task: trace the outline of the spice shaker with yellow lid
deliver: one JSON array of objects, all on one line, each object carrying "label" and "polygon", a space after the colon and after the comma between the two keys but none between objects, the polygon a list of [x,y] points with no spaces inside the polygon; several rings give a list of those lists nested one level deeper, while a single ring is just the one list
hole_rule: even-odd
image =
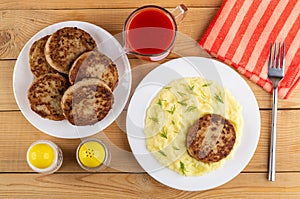
[{"label": "spice shaker with yellow lid", "polygon": [[30,167],[35,171],[39,173],[43,173],[48,174],[53,173],[58,170],[61,166],[63,161],[63,157],[61,149],[54,143],[50,141],[46,140],[40,140],[31,144],[27,151],[27,162]]},{"label": "spice shaker with yellow lid", "polygon": [[108,165],[110,161],[110,155],[108,150],[106,146],[103,142],[98,139],[94,138],[87,138],[81,142],[77,148],[76,154],[76,158],[79,165],[84,169],[90,171],[96,171],[107,166],[109,166]]}]

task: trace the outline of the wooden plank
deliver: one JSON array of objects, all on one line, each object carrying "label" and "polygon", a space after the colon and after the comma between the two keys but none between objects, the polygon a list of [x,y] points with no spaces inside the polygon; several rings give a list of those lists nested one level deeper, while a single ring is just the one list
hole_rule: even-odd
[{"label": "wooden plank", "polygon": [[13,79],[12,81],[13,75],[13,71],[15,63],[14,59],[13,61],[0,61],[0,111],[5,110],[18,110],[18,107],[15,100],[13,92]]},{"label": "wooden plank", "polygon": [[275,182],[267,181],[265,173],[244,173],[239,175],[231,181],[219,187],[210,190],[193,192],[182,191],[171,188],[161,184],[146,174],[62,174],[46,175],[24,174],[2,174],[0,180],[0,196],[8,198],[41,198],[47,194],[53,198],[65,198],[66,196],[72,198],[128,198],[132,199],[136,198],[162,198],[166,199],[181,198],[188,198],[192,199],[201,198],[222,198],[227,199],[238,198],[236,199],[245,198],[249,199],[264,198],[269,199],[284,198],[295,199],[300,197],[300,173],[279,173]]},{"label": "wooden plank", "polygon": [[[183,2],[180,0],[164,1],[154,0],[132,1],[129,2],[125,0],[116,0],[112,3],[111,1],[107,0],[96,1],[90,0],[85,0],[83,5],[83,2],[79,0],[64,0],[63,2],[59,0],[46,1],[26,0],[27,1],[21,0],[2,0],[0,4],[0,9],[59,9],[68,9],[91,8],[136,8],[142,6],[151,4],[152,5],[158,5],[164,7],[175,7]],[[189,7],[199,7],[197,6],[205,7],[220,6],[223,0],[206,1],[208,0],[184,0],[184,4]]]},{"label": "wooden plank", "polygon": [[[30,10],[4,10],[0,11],[0,59],[16,59],[23,46],[32,36],[42,29],[54,23],[71,20],[78,20],[93,23],[105,29],[115,36],[120,37],[124,22],[127,17],[134,9],[80,9],[78,10],[37,10],[33,12]],[[198,41],[218,9],[216,8],[191,8],[185,20],[180,24],[179,28],[180,34],[184,35],[187,39],[192,38],[193,40]]]},{"label": "wooden plank", "polygon": [[[32,172],[27,165],[25,157],[26,151],[30,144],[36,140],[45,139],[51,140],[58,144],[62,149],[64,154],[64,162],[60,172],[83,172],[76,162],[75,155],[76,146],[80,143],[80,139],[60,139],[51,137],[37,130],[24,118],[20,112],[0,112],[0,134],[5,136],[0,136],[0,143],[2,154],[0,157],[0,172]],[[300,122],[300,110],[278,110],[277,151],[277,171],[300,171],[300,148],[299,144],[300,140]],[[102,132],[92,137],[97,137],[105,141],[109,146],[112,152],[112,162],[111,167],[104,172],[114,171],[129,172],[141,172],[141,169],[132,155],[127,140],[127,136],[125,132],[125,117],[119,119]],[[259,144],[254,156],[244,172],[266,172],[268,169],[268,157],[270,136],[271,118],[271,111],[267,110],[261,110],[261,134]]]},{"label": "wooden plank", "polygon": [[[299,131],[300,129],[300,123],[297,121],[300,121],[300,110],[278,110],[277,133],[277,147],[276,164],[278,171],[300,171],[299,162],[295,159],[296,157],[300,158],[300,145],[299,147],[300,139]],[[269,147],[271,131],[271,111],[267,110],[260,111],[261,117],[261,131],[259,143],[254,156],[244,171],[267,171],[268,169]],[[288,166],[292,169],[287,169]]]},{"label": "wooden plank", "polygon": [[[6,60],[4,61],[0,61],[0,111],[11,110],[19,110],[15,100],[13,92],[12,83],[13,69],[15,64],[15,60]],[[135,59],[130,59],[130,61],[132,68],[133,79],[132,84],[132,93],[138,84],[146,74],[154,68],[158,66],[161,62],[156,63],[150,62],[146,62],[141,60]],[[245,80],[251,88],[255,95],[258,102],[260,108],[265,109],[267,108],[270,109],[272,105],[272,95],[268,93],[258,86],[246,78],[244,78]],[[297,86],[289,98],[285,100],[279,99],[278,106],[280,108],[300,108],[300,86]],[[167,61],[166,59],[162,62]]]}]

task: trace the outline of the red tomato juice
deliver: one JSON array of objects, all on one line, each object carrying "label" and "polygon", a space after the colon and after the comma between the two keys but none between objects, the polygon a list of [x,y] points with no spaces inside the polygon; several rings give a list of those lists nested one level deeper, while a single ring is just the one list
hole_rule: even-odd
[{"label": "red tomato juice", "polygon": [[170,48],[175,38],[175,34],[176,30],[175,23],[170,15],[164,11],[158,8],[154,7],[150,7],[139,10],[129,17],[126,27],[126,43],[129,50],[140,54],[149,55],[158,54],[162,53]]}]

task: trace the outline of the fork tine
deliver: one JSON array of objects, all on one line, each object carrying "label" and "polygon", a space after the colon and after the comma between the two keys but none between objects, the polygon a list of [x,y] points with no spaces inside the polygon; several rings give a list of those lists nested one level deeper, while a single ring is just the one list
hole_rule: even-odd
[{"label": "fork tine", "polygon": [[274,50],[273,55],[273,59],[271,67],[276,67],[276,43],[274,43]]},{"label": "fork tine", "polygon": [[272,42],[270,42],[270,46],[269,57],[268,65],[268,69],[270,69],[272,65]]},{"label": "fork tine", "polygon": [[277,59],[276,63],[275,68],[280,68],[281,60],[280,62],[281,58],[280,60],[281,52],[281,42],[279,42],[278,46],[277,55]]}]

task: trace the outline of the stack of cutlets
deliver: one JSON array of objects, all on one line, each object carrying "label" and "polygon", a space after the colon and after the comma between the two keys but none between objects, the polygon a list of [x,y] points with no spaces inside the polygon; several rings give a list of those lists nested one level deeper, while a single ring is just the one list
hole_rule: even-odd
[{"label": "stack of cutlets", "polygon": [[28,91],[28,97],[32,110],[44,118],[52,120],[62,120],[67,119],[71,124],[79,126],[90,125],[94,124],[103,119],[112,108],[113,100],[113,91],[116,87],[118,83],[118,71],[116,66],[110,58],[98,51],[96,43],[89,33],[76,27],[66,27],[56,31],[51,35],[46,36],[34,42],[30,49],[29,60],[31,70],[35,78]]}]

